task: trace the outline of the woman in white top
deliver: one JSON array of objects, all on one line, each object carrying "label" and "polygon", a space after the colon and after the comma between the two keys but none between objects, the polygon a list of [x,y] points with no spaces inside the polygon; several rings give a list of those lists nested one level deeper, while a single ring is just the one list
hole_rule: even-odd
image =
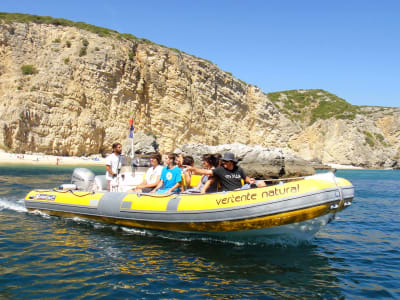
[{"label": "woman in white top", "polygon": [[160,180],[161,172],[163,168],[160,164],[162,158],[160,154],[156,153],[157,154],[153,154],[150,158],[150,162],[152,166],[147,171],[144,179],[142,183],[138,185],[134,191],[135,192],[139,192],[148,193],[150,192],[159,184]]}]

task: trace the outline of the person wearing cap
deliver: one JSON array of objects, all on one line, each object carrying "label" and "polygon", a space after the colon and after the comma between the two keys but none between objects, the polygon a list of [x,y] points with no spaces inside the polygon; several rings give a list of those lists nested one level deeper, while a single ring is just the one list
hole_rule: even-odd
[{"label": "person wearing cap", "polygon": [[187,168],[195,174],[212,176],[218,179],[221,186],[222,191],[230,191],[240,189],[242,188],[242,178],[245,183],[251,184],[255,184],[255,179],[251,178],[247,176],[242,168],[237,165],[238,160],[236,159],[234,154],[230,152],[226,152],[221,159],[223,165],[214,169],[199,169],[191,167]]}]

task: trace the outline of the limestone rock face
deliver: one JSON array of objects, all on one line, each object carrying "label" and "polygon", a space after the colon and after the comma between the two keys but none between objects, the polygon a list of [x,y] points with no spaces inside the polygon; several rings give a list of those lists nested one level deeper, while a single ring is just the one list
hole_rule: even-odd
[{"label": "limestone rock face", "polygon": [[308,127],[298,135],[289,141],[290,148],[301,157],[307,160],[316,159],[324,163],[335,163],[346,164],[364,167],[380,168],[397,167],[399,158],[400,146],[400,113],[399,109],[391,108],[382,108],[382,112],[365,115],[358,115],[355,120],[319,120],[312,125]]},{"label": "limestone rock face", "polygon": [[[145,134],[146,133],[141,132],[137,132],[134,136],[133,143],[133,149],[134,153],[139,154],[150,154],[154,153],[158,151],[158,145],[156,140],[154,136]],[[122,141],[122,143],[123,153],[128,156],[131,156],[132,150],[132,139],[128,138]]]},{"label": "limestone rock face", "polygon": [[[330,162],[383,167],[396,163],[400,155],[399,129],[400,111],[394,108],[382,111],[377,108],[366,116],[360,115],[354,120],[319,120],[310,126],[303,122],[292,120],[257,87],[244,83],[205,60],[161,46],[122,38],[105,37],[73,27],[31,23],[0,23],[0,148],[12,152],[39,152],[58,155],[87,155],[109,152],[112,143],[125,141],[129,133],[129,119],[133,116],[135,129],[155,137],[161,152],[170,151],[185,144],[197,143],[211,145],[231,144],[236,142],[248,145],[257,145],[268,148],[275,147],[290,149],[304,159],[320,159],[323,163]],[[34,71],[22,73],[22,67],[32,66]]]}]

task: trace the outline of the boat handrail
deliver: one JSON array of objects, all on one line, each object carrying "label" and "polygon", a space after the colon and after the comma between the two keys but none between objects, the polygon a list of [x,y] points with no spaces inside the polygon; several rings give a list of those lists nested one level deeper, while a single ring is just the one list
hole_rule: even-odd
[{"label": "boat handrail", "polygon": [[302,176],[300,177],[292,177],[286,178],[270,179],[260,179],[260,181],[279,181],[277,182],[281,181],[285,181],[294,180],[303,179],[307,176]]}]

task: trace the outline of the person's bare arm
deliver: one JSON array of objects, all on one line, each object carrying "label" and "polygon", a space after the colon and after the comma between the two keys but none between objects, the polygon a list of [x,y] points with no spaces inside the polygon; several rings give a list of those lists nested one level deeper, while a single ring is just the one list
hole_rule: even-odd
[{"label": "person's bare arm", "polygon": [[163,184],[163,180],[160,180],[156,187],[152,190],[152,192],[156,192],[159,188],[161,188]]},{"label": "person's bare arm", "polygon": [[191,171],[193,174],[204,175],[212,176],[213,174],[212,170],[207,169],[203,169],[195,168],[190,166],[186,166],[188,171]]},{"label": "person's bare arm", "polygon": [[190,187],[191,177],[192,173],[188,170],[185,172],[184,172],[186,187]]},{"label": "person's bare arm", "polygon": [[212,184],[213,184],[216,179],[214,178],[216,177],[210,177],[204,185],[201,190],[201,191],[202,194],[206,193],[206,192],[211,185]]},{"label": "person's bare arm", "polygon": [[167,195],[169,193],[171,193],[180,186],[181,182],[177,182],[175,185],[166,191]]},{"label": "person's bare arm", "polygon": [[151,188],[155,187],[159,184],[160,178],[160,176],[157,176],[156,181],[153,183],[147,183],[147,182],[145,179],[139,186],[138,184],[137,188]]},{"label": "person's bare arm", "polygon": [[113,173],[110,165],[106,165],[106,171],[112,176],[117,174]]},{"label": "person's bare arm", "polygon": [[249,184],[253,184],[257,181],[253,178],[251,178],[248,176],[247,175],[244,181]]}]

